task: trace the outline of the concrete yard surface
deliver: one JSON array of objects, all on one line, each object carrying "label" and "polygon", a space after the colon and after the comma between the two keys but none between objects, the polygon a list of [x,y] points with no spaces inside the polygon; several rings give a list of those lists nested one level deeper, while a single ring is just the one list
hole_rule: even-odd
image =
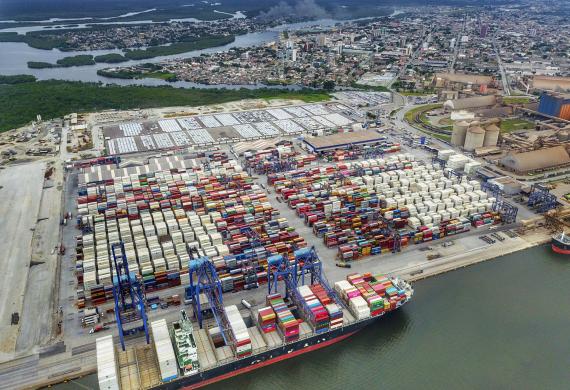
[{"label": "concrete yard surface", "polygon": [[0,170],[0,214],[2,221],[0,225],[0,254],[0,267],[2,271],[2,282],[0,288],[0,361],[10,360],[14,351],[19,329],[19,325],[11,325],[11,318],[13,313],[21,314],[26,287],[32,250],[31,243],[38,216],[42,192],[45,163],[38,162],[29,164],[14,166],[9,169]]},{"label": "concrete yard surface", "polygon": [[55,301],[54,296],[55,277],[59,256],[58,247],[60,240],[60,227],[63,174],[61,167],[56,167],[50,180],[46,180],[41,199],[37,224],[33,234],[31,258],[33,265],[30,269],[24,300],[24,306],[20,314],[20,330],[16,346],[16,352],[26,351],[44,344],[50,337],[54,326],[53,319]]}]

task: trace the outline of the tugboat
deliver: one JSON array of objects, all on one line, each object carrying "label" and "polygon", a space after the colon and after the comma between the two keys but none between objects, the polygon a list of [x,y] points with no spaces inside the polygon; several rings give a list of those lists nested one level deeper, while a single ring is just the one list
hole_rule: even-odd
[{"label": "tugboat", "polygon": [[554,252],[561,254],[570,255],[570,236],[566,236],[563,230],[562,232],[552,237],[551,245]]}]

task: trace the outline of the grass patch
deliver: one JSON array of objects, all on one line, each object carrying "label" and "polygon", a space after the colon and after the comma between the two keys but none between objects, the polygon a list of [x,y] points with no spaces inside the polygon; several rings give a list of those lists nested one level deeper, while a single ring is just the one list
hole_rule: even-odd
[{"label": "grass patch", "polygon": [[523,119],[515,118],[513,119],[502,119],[500,126],[501,132],[507,133],[517,131],[530,129],[534,129],[535,125],[534,123]]},{"label": "grass patch", "polygon": [[[22,126],[34,119],[38,113],[45,119],[57,118],[73,112],[90,112],[108,109],[124,109],[178,106],[196,106],[223,103],[245,99],[297,99],[306,102],[316,102],[329,100],[331,95],[321,90],[305,90],[251,89],[228,90],[222,89],[186,89],[163,86],[159,87],[103,85],[96,83],[88,83],[51,80],[8,85],[0,84],[0,131],[4,131]],[[31,105],[30,102],[39,102]]]},{"label": "grass patch", "polygon": [[[420,120],[426,119],[425,118],[425,113],[431,110],[439,108],[443,107],[442,106],[442,104],[437,103],[435,104],[431,104],[423,105],[416,107],[411,110],[410,110],[404,115],[404,119],[409,123],[413,123],[415,118],[416,114],[420,113],[424,113],[423,115],[420,115]],[[424,118],[421,117],[423,116]]]},{"label": "grass patch", "polygon": [[375,86],[360,84],[356,83],[352,83],[351,86],[352,87],[356,89],[367,91],[380,92],[390,92],[390,91],[387,87],[383,86]]},{"label": "grass patch", "polygon": [[449,135],[434,133],[423,131],[425,133],[435,138],[439,139],[443,141],[450,142],[451,140],[451,136]]},{"label": "grass patch", "polygon": [[515,97],[517,96],[510,96],[508,97],[503,97],[503,103],[508,104],[524,104],[529,103],[533,100],[529,97],[523,96]]}]

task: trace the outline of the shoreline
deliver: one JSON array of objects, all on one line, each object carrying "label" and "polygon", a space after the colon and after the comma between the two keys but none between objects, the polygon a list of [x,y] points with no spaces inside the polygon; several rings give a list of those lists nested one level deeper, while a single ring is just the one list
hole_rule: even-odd
[{"label": "shoreline", "polygon": [[[417,264],[389,269],[382,272],[388,275],[401,277],[407,281],[414,282],[494,259],[498,259],[504,256],[545,244],[550,241],[550,232],[541,229],[510,239],[490,245],[485,245],[463,252],[446,255],[434,260],[427,260]],[[42,369],[44,379],[25,384],[22,388],[29,388],[50,387],[57,384],[69,382],[96,373],[95,349],[84,349],[85,356],[77,357],[83,352],[72,353],[83,346],[74,346],[65,357],[57,354],[40,359],[38,354],[19,357],[12,361],[0,364],[0,377],[5,374],[15,377],[21,377],[26,375],[25,371],[31,368],[33,362],[37,362],[35,369]],[[138,342],[138,337],[130,340],[133,344]],[[402,252],[418,252],[419,248]],[[454,241],[459,241],[464,237],[459,237]],[[489,231],[482,232],[483,235]],[[348,269],[346,273],[351,273]]]},{"label": "shoreline", "polygon": [[533,236],[527,235],[517,237],[514,242],[498,243],[491,247],[485,246],[468,251],[464,253],[449,256],[445,256],[434,260],[429,260],[421,264],[408,267],[403,267],[386,273],[393,276],[399,276],[408,281],[412,282],[417,281],[487,261],[497,259],[521,251],[546,244],[550,242],[551,238],[550,233],[546,232],[532,232]]}]

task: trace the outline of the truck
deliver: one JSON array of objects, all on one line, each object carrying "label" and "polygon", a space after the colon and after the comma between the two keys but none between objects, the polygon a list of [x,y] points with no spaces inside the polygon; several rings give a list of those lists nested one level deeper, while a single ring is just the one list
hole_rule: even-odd
[{"label": "truck", "polygon": [[105,325],[96,325],[96,326],[91,328],[89,332],[89,334],[92,334],[97,333],[104,330],[108,330],[109,328],[109,326]]}]

